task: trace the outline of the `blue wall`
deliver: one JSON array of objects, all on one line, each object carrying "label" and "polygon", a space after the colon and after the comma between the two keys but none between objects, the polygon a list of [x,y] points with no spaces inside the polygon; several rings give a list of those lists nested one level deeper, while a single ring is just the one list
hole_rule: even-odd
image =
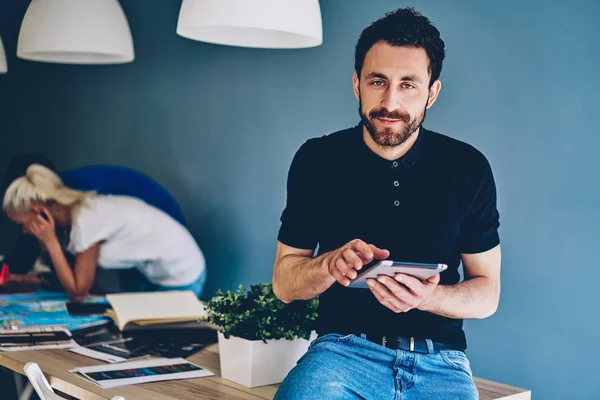
[{"label": "blue wall", "polygon": [[[16,39],[27,1],[2,2],[0,6],[0,30],[9,58],[9,75],[0,76],[0,169],[20,151],[44,151],[64,169],[92,163],[118,163],[143,170],[164,184],[181,202],[192,232],[207,255],[210,275],[207,291],[270,280],[280,213],[284,205],[286,173],[293,154],[304,140],[352,125],[357,121],[357,105],[352,94],[353,48],[361,29],[385,12],[409,3],[389,0],[363,1],[323,0],[324,45],[315,49],[274,51],[216,46],[183,39],[174,33],[180,1],[122,1],[134,35],[137,59],[131,65],[86,67],[32,63],[16,59]],[[502,221],[503,261],[503,290],[500,308],[491,319],[466,323],[475,375],[533,389],[536,399],[599,399],[600,391],[591,372],[598,366],[600,328],[596,290],[599,279],[598,244],[600,221],[600,187],[598,183],[600,137],[592,123],[600,87],[600,2],[591,0],[567,3],[499,1],[417,1],[415,6],[436,23],[447,45],[447,60],[442,73],[443,87],[439,100],[428,114],[427,127],[472,143],[488,156],[496,175]],[[2,235],[2,251],[11,239]]]}]

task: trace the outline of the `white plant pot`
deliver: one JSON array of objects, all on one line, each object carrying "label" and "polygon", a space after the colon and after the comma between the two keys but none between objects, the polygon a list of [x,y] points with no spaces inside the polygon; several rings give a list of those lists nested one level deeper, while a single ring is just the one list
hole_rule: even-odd
[{"label": "white plant pot", "polygon": [[[221,377],[248,387],[253,387],[281,383],[297,362],[308,349],[310,341],[305,339],[285,340],[268,340],[266,344],[260,340],[252,341],[232,336],[227,340],[219,331],[218,336],[221,372]],[[317,335],[313,332],[311,336],[311,340]]]}]

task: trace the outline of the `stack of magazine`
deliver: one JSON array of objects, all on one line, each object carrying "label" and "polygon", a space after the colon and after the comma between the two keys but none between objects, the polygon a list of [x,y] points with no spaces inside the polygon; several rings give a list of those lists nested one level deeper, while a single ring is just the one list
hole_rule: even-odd
[{"label": "stack of magazine", "polygon": [[[42,292],[7,295],[0,295],[0,328],[5,329],[18,329],[24,327],[62,326],[71,331],[93,326],[103,325],[111,322],[110,318],[100,315],[76,316],[70,315],[67,310],[66,305],[70,298],[65,293],[59,292]],[[105,303],[108,301],[102,296],[89,296],[83,302],[92,304],[99,303]]]},{"label": "stack of magazine", "polygon": [[71,349],[75,353],[112,363],[116,363],[151,357],[184,358],[196,353],[208,345],[218,342],[216,331],[197,321],[206,315],[203,305],[192,291],[173,291],[168,292],[113,294],[105,296],[110,307],[103,312],[111,318],[120,332],[111,331],[108,326],[85,329],[74,333],[74,339],[81,346]]},{"label": "stack of magazine", "polygon": [[[77,346],[73,340],[71,332],[82,329],[110,324],[112,319],[102,315],[72,316],[67,312],[66,305],[69,299],[65,293],[43,291],[32,293],[5,295],[0,295],[0,351],[14,351],[67,348]],[[106,302],[105,297],[88,297],[84,301],[89,304]]]},{"label": "stack of magazine", "polygon": [[34,326],[32,327],[25,327],[4,329],[0,329],[0,351],[16,351],[46,349],[56,349],[73,347],[77,345],[73,340],[70,331],[63,327],[59,326],[40,327]]},{"label": "stack of magazine", "polygon": [[177,332],[172,332],[170,338],[146,336],[136,337],[124,337],[120,332],[114,332],[108,327],[96,327],[75,332],[73,337],[78,346],[70,349],[72,352],[92,358],[112,363],[117,363],[152,357],[185,358],[197,353],[208,345],[216,343],[217,339],[216,331],[210,329],[198,330],[193,339],[189,337],[177,338]]}]

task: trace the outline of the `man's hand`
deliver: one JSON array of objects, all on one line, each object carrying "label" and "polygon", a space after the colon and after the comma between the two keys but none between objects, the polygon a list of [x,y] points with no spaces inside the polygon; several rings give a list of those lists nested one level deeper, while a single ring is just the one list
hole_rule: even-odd
[{"label": "man's hand", "polygon": [[375,259],[380,260],[385,260],[390,256],[390,252],[387,250],[380,249],[359,239],[354,239],[339,249],[332,252],[330,256],[326,260],[329,272],[342,286],[348,286],[351,280],[357,278],[357,273],[362,267]]},{"label": "man's hand", "polygon": [[[36,215],[34,219],[25,226],[25,231],[33,235],[47,248],[50,243],[57,240],[55,228],[55,222],[51,214],[47,209],[43,209],[41,213]],[[47,216],[47,219],[42,216],[42,213]]]},{"label": "man's hand", "polygon": [[438,284],[441,276],[437,274],[424,281],[418,279],[407,274],[397,273],[394,278],[388,276],[380,275],[377,279],[367,278],[367,283],[370,289],[381,304],[396,313],[407,312],[413,309],[424,309],[426,301],[434,291]]}]

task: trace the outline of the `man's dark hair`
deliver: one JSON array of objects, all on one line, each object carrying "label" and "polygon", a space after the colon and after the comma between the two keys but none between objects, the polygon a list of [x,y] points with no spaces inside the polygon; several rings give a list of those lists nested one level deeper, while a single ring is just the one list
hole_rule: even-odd
[{"label": "man's dark hair", "polygon": [[406,46],[424,49],[429,59],[430,87],[439,78],[445,53],[445,46],[438,30],[429,19],[410,6],[387,13],[384,17],[374,22],[362,31],[355,50],[355,70],[360,80],[360,78],[365,56],[372,46],[379,42],[383,42],[393,46]]}]

